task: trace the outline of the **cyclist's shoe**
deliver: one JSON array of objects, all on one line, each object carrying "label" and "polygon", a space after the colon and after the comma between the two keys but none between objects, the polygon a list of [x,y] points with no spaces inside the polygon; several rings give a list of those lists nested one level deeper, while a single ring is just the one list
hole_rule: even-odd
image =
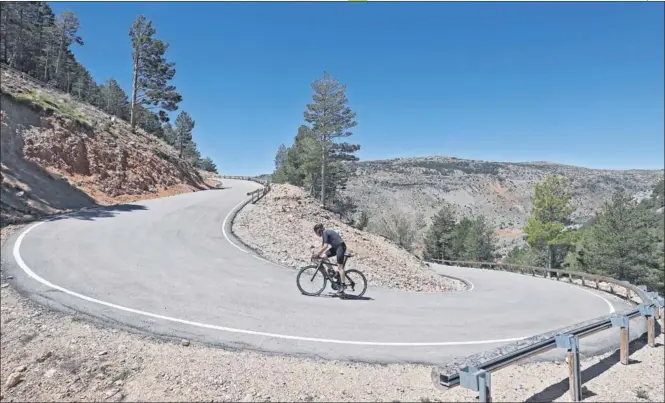
[{"label": "cyclist's shoe", "polygon": [[346,284],[340,284],[338,291],[337,289],[336,295],[341,296],[341,295],[345,295],[344,290],[346,288]]}]

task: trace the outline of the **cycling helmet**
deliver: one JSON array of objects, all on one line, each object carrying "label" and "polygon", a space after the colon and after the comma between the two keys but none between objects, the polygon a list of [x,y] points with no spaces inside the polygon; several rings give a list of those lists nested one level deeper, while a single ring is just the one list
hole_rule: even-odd
[{"label": "cycling helmet", "polygon": [[324,228],[322,224],[321,223],[314,225],[314,232],[317,233],[320,231],[322,231]]}]

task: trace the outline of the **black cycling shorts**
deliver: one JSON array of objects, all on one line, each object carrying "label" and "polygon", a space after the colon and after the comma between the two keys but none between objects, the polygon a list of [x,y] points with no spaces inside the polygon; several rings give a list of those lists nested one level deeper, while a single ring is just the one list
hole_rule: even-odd
[{"label": "black cycling shorts", "polygon": [[346,247],[345,243],[341,243],[336,249],[332,247],[326,251],[326,256],[329,257],[336,256],[338,265],[339,264],[343,264],[345,259]]}]

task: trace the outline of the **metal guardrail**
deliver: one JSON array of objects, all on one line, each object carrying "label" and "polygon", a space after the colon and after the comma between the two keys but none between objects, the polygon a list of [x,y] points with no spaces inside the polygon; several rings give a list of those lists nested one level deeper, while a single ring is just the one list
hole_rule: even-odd
[{"label": "metal guardrail", "polygon": [[247,195],[252,197],[251,202],[253,205],[257,202],[270,191],[270,185],[268,182],[264,187],[251,192],[248,192]]},{"label": "metal guardrail", "polygon": [[264,185],[264,186],[268,184],[270,182],[255,177],[249,176],[236,176],[224,175],[220,175],[221,178],[226,179],[231,179],[242,180],[251,181]]},{"label": "metal guardrail", "polygon": [[620,362],[624,365],[628,365],[629,347],[629,325],[631,319],[642,317],[647,319],[647,341],[649,346],[655,347],[655,321],[660,317],[665,318],[663,297],[654,292],[647,292],[646,287],[635,285],[604,276],[564,270],[500,263],[441,260],[432,260],[432,262],[450,265],[503,270],[536,276],[538,272],[545,278],[555,278],[559,280],[567,277],[572,285],[575,277],[581,280],[580,285],[601,289],[600,284],[605,283],[609,285],[609,292],[616,295],[617,287],[625,290],[624,298],[639,305],[636,308],[591,320],[580,324],[573,325],[558,331],[550,332],[467,357],[462,360],[433,368],[432,379],[436,387],[445,389],[460,386],[478,392],[480,402],[491,402],[491,373],[533,356],[558,348],[566,349],[568,353],[569,379],[571,401],[582,401],[582,384],[579,353],[579,339],[616,327],[620,330]]},{"label": "metal guardrail", "polygon": [[247,196],[252,196],[250,201],[253,205],[257,202],[271,190],[271,186],[269,182],[264,180],[253,177],[245,176],[236,176],[220,175],[224,179],[231,179],[251,181],[258,183],[263,185],[263,187],[247,193]]}]

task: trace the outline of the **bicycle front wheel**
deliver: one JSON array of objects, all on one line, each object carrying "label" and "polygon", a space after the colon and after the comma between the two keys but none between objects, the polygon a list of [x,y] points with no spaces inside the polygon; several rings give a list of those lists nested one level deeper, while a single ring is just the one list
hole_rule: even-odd
[{"label": "bicycle front wheel", "polygon": [[311,266],[306,266],[300,270],[297,276],[297,285],[302,294],[309,296],[316,296],[322,293],[326,287],[328,279],[321,269],[316,264]]}]

